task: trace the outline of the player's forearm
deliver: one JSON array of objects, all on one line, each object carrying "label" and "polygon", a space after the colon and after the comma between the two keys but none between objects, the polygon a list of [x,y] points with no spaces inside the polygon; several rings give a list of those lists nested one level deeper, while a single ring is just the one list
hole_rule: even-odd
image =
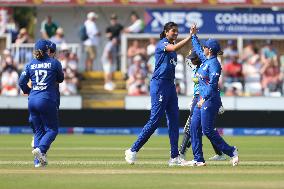
[{"label": "player's forearm", "polygon": [[193,35],[189,35],[189,36],[179,42],[172,47],[174,47],[174,51],[178,51],[180,49],[186,45],[184,44],[187,44],[191,38],[192,36]]}]

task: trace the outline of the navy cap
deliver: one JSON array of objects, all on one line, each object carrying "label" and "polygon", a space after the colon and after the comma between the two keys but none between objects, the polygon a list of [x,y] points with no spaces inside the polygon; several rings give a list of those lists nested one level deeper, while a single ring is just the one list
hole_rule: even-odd
[{"label": "navy cap", "polygon": [[44,52],[47,52],[48,48],[48,44],[46,40],[42,39],[40,39],[35,43],[35,47],[34,45],[35,50],[40,50]]},{"label": "navy cap", "polygon": [[45,41],[47,41],[48,49],[49,49],[54,52],[56,51],[56,44],[48,40]]},{"label": "navy cap", "polygon": [[209,40],[205,41],[204,46],[207,47],[213,51],[213,53],[217,54],[221,49],[219,42],[215,39],[207,39]]},{"label": "navy cap", "polygon": [[197,53],[193,50],[189,51],[191,52],[185,57],[188,59],[193,59],[198,58],[198,57]]}]

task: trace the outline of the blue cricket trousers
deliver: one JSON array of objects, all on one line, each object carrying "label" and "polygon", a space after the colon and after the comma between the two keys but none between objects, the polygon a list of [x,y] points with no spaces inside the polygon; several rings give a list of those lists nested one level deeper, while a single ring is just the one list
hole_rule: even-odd
[{"label": "blue cricket trousers", "polygon": [[34,128],[35,133],[34,134],[34,148],[40,148],[40,149],[42,153],[46,153],[48,150],[51,144],[55,139],[58,133],[58,111],[56,103],[46,99],[40,98],[30,98],[28,103],[31,120]]},{"label": "blue cricket trousers", "polygon": [[196,104],[192,117],[190,131],[191,131],[191,135],[192,149],[194,157],[194,160],[200,162],[205,162],[203,155],[202,146],[202,132],[203,132],[214,146],[220,151],[226,154],[231,157],[233,156],[234,147],[228,145],[214,128],[214,124],[217,113],[218,115],[218,110],[220,106],[220,100],[216,98],[212,98],[205,101],[201,108],[199,108]]},{"label": "blue cricket trousers", "polygon": [[178,101],[175,84],[172,80],[158,79],[152,79],[150,85],[151,107],[151,112],[149,121],[146,124],[139,135],[137,141],[132,145],[131,151],[135,151],[138,152],[158,127],[160,124],[161,119],[166,111],[167,122],[171,148],[171,158],[176,158],[179,154],[178,149],[179,127],[179,115]]}]

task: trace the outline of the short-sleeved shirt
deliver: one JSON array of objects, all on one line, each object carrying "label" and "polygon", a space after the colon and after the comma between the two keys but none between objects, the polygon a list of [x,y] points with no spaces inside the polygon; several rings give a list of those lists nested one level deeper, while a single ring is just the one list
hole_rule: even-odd
[{"label": "short-sleeved shirt", "polygon": [[32,98],[42,98],[51,100],[55,102],[56,103],[58,103],[58,83],[61,83],[64,79],[64,75],[62,69],[61,63],[57,60],[47,56],[41,60],[34,59],[29,63],[26,66],[20,77],[19,82],[21,88],[24,92],[24,87],[26,87],[26,85],[29,79],[31,79],[32,83],[32,88],[29,95],[29,99]]},{"label": "short-sleeved shirt", "polygon": [[121,24],[117,23],[117,24],[107,27],[106,32],[106,33],[110,33],[112,34],[112,38],[114,37],[119,39],[120,38],[120,34],[123,29],[123,26]]},{"label": "short-sleeved shirt", "polygon": [[158,43],[156,47],[155,54],[155,70],[154,70],[152,78],[155,79],[163,79],[172,80],[172,82],[175,78],[175,67],[177,63],[177,53],[174,51],[170,52],[166,51],[166,46],[171,43],[169,41],[167,38],[162,38]]},{"label": "short-sleeved shirt", "polygon": [[55,35],[56,31],[58,27],[56,24],[52,22],[51,24],[45,23],[44,26],[44,30],[47,34],[49,38],[50,38]]}]

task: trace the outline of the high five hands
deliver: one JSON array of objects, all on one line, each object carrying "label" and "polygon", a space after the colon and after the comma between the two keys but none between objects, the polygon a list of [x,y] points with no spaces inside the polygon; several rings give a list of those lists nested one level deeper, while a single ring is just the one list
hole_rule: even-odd
[{"label": "high five hands", "polygon": [[194,23],[190,28],[190,34],[193,34],[191,35],[196,34],[197,34],[198,30],[196,23]]}]

